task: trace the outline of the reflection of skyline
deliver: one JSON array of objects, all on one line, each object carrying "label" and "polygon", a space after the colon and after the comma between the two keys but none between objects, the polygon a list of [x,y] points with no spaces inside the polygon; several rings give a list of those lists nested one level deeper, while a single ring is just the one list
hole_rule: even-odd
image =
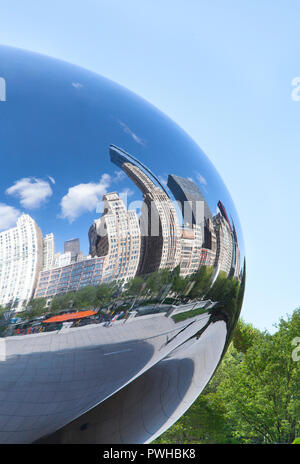
[{"label": "reflection of skyline", "polygon": [[[143,164],[144,171],[135,163],[129,162],[127,154],[114,146],[110,146],[110,153],[111,161],[118,165],[135,184],[143,194],[143,203],[141,209],[140,224],[142,241],[141,246],[141,255],[139,267],[137,273],[139,275],[147,274],[165,268],[172,269],[179,264],[180,254],[180,231],[178,219],[173,203],[165,190],[153,174]],[[157,187],[150,178],[150,174],[159,184]]]},{"label": "reflection of skyline", "polygon": [[[48,440],[53,432],[77,418],[79,440],[92,440],[96,422],[85,415],[100,403],[113,406],[108,414],[95,413],[107,435],[121,442],[144,442],[176,420],[204,388],[224,354],[240,310],[244,286],[233,275],[234,252],[233,243],[225,219],[217,209],[219,199],[225,205],[231,222],[232,215],[241,241],[240,230],[236,213],[227,190],[215,169],[194,141],[167,117],[132,93],[88,71],[32,54],[0,47],[0,52],[9,86],[8,104],[3,105],[2,138],[3,168],[0,174],[2,189],[0,193],[0,230],[4,231],[0,248],[0,297],[5,296],[7,306],[0,309],[0,358],[5,383],[3,397],[5,412],[0,418],[3,442]],[[169,174],[188,181],[190,188],[205,196],[211,215],[189,220],[187,212],[180,213],[178,204],[167,185]],[[119,170],[110,161],[107,150],[111,142],[128,152],[126,161]],[[11,382],[21,369],[23,375],[18,377],[18,388],[11,388]],[[132,382],[133,408],[129,407],[127,394]],[[170,388],[165,389],[164,378],[171,378]],[[124,191],[129,192],[131,204],[127,206]],[[116,403],[124,413],[120,419],[116,412]],[[220,224],[213,218],[220,213]],[[117,420],[112,427],[110,417]],[[126,395],[118,401],[119,393]],[[113,433],[120,430],[120,438]]]},{"label": "reflection of skyline", "polygon": [[[88,254],[85,222],[94,220],[94,212],[104,193],[114,191],[122,192],[122,186],[114,180],[115,176],[108,159],[105,155],[107,148],[112,140],[117,145],[134,154],[154,172],[167,178],[171,161],[172,168],[171,172],[186,178],[191,178],[202,187],[202,179],[205,178],[205,192],[210,209],[214,213],[218,199],[221,199],[234,219],[241,245],[241,232],[234,206],[222,181],[197,144],[191,141],[188,136],[166,117],[159,118],[151,106],[134,98],[121,88],[110,88],[101,77],[75,67],[63,68],[58,80],[53,70],[57,63],[44,57],[14,50],[7,51],[2,46],[0,51],[3,61],[8,63],[5,78],[9,81],[10,101],[0,109],[6,112],[1,126],[3,154],[5,152],[5,167],[0,174],[3,190],[0,194],[0,202],[14,208],[10,213],[23,212],[30,214],[45,233],[54,233],[58,250],[63,250],[64,241],[71,237],[80,237],[84,254]],[[48,175],[55,179],[55,184],[49,182],[53,195],[39,208],[32,210],[24,207],[16,196],[7,196],[4,189],[12,187],[17,180],[24,179],[48,180]],[[23,60],[31,64],[23,69],[22,93],[30,97],[30,111],[25,119],[20,110],[18,61]],[[91,109],[90,102],[95,92],[99,92],[99,87],[105,87],[101,100],[95,107],[96,115]],[[125,130],[125,126],[147,143],[142,146]],[[101,172],[109,175],[112,180],[98,179],[99,162],[101,166]],[[52,88],[57,86],[57,94],[44,94],[44,88]],[[32,145],[31,134],[32,126],[37,128],[34,145]],[[80,83],[84,86],[79,91],[70,83]],[[86,115],[86,124],[82,127],[82,120],[79,114]],[[23,163],[30,153],[31,163]],[[33,82],[31,72],[40,78]],[[68,170],[60,169],[63,166],[73,166]],[[13,227],[17,221],[10,221],[9,227]],[[93,194],[98,195],[98,199],[93,203]],[[108,129],[99,131],[99,126]],[[201,166],[201,178],[199,176],[199,166]],[[106,191],[100,191],[103,185]],[[114,96],[117,91],[118,99]]]},{"label": "reflection of skyline", "polygon": [[[181,206],[183,222],[182,226],[170,197],[159,181],[145,165],[140,163],[137,159],[112,144],[110,150],[111,161],[121,168],[143,194],[143,200],[140,217],[132,210],[127,211],[126,206],[114,191],[103,196],[104,208],[102,215],[89,229],[90,255],[84,257],[80,251],[79,239],[71,239],[65,242],[64,253],[55,253],[54,234],[50,233],[43,238],[41,230],[29,215],[23,215],[18,219],[17,228],[10,229],[0,234],[0,247],[2,257],[7,253],[6,264],[2,266],[0,276],[1,304],[15,303],[20,308],[23,303],[28,303],[31,297],[52,297],[57,294],[76,290],[88,285],[96,285],[114,280],[125,282],[139,275],[146,275],[161,269],[173,269],[179,265],[181,275],[186,276],[196,273],[201,266],[210,266],[215,268],[213,282],[221,271],[232,278],[240,278],[240,253],[234,224],[230,223],[224,204],[218,201],[219,213],[213,216],[199,187],[191,180],[170,174],[168,178],[168,186]],[[23,272],[28,277],[19,279]]]}]

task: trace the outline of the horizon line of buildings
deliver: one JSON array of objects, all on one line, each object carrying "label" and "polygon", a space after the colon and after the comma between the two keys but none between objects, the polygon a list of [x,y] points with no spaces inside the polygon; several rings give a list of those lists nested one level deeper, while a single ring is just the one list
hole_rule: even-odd
[{"label": "horizon line of buildings", "polygon": [[16,226],[0,233],[0,307],[13,303],[19,309],[28,303],[31,298],[45,297],[49,299],[58,294],[74,291],[88,285],[96,285],[113,280],[127,282],[136,276],[149,274],[162,269],[173,269],[179,265],[181,275],[186,276],[196,273],[202,265],[215,267],[214,281],[221,270],[228,276],[240,279],[240,253],[234,224],[230,224],[224,205],[219,200],[218,207],[219,211],[214,217],[198,186],[193,181],[172,174],[168,176],[168,186],[180,208],[182,217],[180,222],[180,218],[168,193],[151,171],[131,155],[111,144],[110,149],[110,160],[127,174],[142,193],[143,199],[140,216],[133,210],[127,210],[125,205],[116,192],[103,194],[104,210],[100,218],[95,220],[88,232],[90,246],[89,255],[84,257],[81,251],[79,239],[72,239],[65,242],[64,253],[56,253],[53,232],[44,237],[36,222],[26,213],[18,218]]}]

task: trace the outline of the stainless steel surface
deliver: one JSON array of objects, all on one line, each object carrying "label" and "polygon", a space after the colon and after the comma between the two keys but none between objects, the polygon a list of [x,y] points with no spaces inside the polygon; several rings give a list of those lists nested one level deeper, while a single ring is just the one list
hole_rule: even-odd
[{"label": "stainless steel surface", "polygon": [[0,443],[56,442],[67,443],[143,443],[152,441],[180,417],[203,390],[224,355],[240,313],[245,285],[245,257],[241,227],[231,198],[218,173],[201,150],[188,135],[162,113],[134,94],[104,78],[81,68],[43,56],[7,47],[0,47],[0,140],[2,168],[0,174]]}]

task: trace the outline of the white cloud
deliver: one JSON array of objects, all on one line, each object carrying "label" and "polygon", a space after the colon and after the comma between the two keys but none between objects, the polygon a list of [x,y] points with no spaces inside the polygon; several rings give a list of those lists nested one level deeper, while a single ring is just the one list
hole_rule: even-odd
[{"label": "white cloud", "polygon": [[55,179],[51,176],[47,176],[52,183],[53,184],[55,184]]},{"label": "white cloud", "polygon": [[72,86],[77,89],[84,87],[82,86],[84,85],[78,82],[72,82]]},{"label": "white cloud", "polygon": [[132,137],[135,142],[139,144],[144,146],[145,144],[144,140],[135,134],[124,122],[120,121],[119,122],[119,123],[123,129],[124,132]]},{"label": "white cloud", "polygon": [[129,188],[124,188],[120,193],[120,197],[122,196],[129,197],[133,195],[134,193],[134,191]]},{"label": "white cloud", "polygon": [[37,208],[51,196],[53,192],[48,182],[44,180],[31,177],[32,178],[23,178],[15,182],[13,186],[9,187],[6,191],[7,195],[12,195],[20,198],[20,203],[24,208],[33,209]]},{"label": "white cloud", "polygon": [[105,194],[111,183],[111,176],[107,174],[103,174],[99,182],[97,183],[93,183],[79,184],[68,189],[68,193],[62,198],[60,205],[61,205],[61,217],[68,219],[70,224],[82,214],[88,211],[91,212],[97,209],[99,201],[101,201],[103,194]]},{"label": "white cloud", "polygon": [[113,182],[120,182],[122,181],[127,177],[124,171],[118,170],[120,171],[115,171],[115,175],[113,179]]},{"label": "white cloud", "polygon": [[20,216],[21,212],[15,208],[5,204],[1,203],[0,204],[0,230],[2,230],[10,228],[14,226],[15,226],[18,217]]},{"label": "white cloud", "polygon": [[167,187],[167,179],[160,175],[159,174],[158,178],[161,184],[165,187]]},{"label": "white cloud", "polygon": [[199,173],[196,174],[197,179],[200,183],[201,184],[206,186],[207,184],[207,182],[204,176],[203,176]]}]

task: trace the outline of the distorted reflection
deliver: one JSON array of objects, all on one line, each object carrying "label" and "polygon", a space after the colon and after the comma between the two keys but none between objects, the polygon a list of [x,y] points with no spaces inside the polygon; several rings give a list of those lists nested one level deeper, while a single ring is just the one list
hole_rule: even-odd
[{"label": "distorted reflection", "polygon": [[[85,70],[23,51],[0,47],[0,74],[5,81],[7,98],[0,103],[1,126],[1,148],[5,169],[0,175],[0,443],[24,443],[33,441],[103,443],[149,442],[171,425],[193,402],[209,380],[225,352],[241,309],[245,283],[245,261],[241,231],[236,212],[225,186],[201,150],[176,126],[152,107],[125,90]],[[172,375],[180,386],[176,391],[170,384],[165,398],[156,382]],[[129,411],[120,418],[115,412],[121,406]],[[145,416],[143,424],[139,423],[141,410]]]}]

